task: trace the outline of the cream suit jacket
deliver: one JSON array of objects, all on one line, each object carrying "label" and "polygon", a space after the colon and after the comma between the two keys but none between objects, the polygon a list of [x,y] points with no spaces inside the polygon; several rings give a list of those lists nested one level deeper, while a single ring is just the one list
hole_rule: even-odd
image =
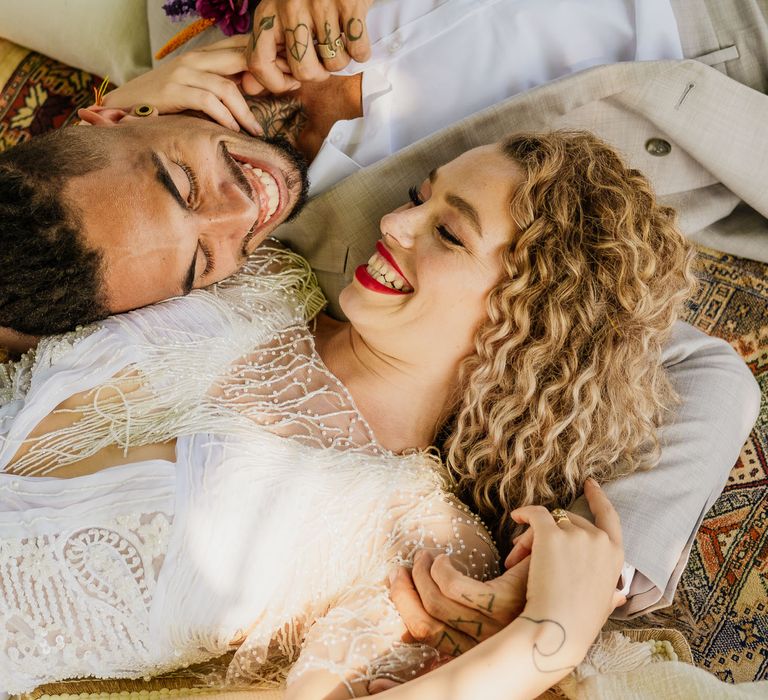
[{"label": "cream suit jacket", "polygon": [[[430,170],[472,147],[495,141],[512,132],[578,128],[591,130],[618,148],[632,165],[649,176],[662,200],[678,209],[682,229],[693,238],[720,249],[768,261],[768,191],[762,178],[768,164],[768,98],[696,60],[604,65],[512,97],[355,174],[310,202],[297,220],[280,228],[280,238],[309,259],[330,301],[329,312],[341,318],[337,293],[350,281],[355,268],[372,255],[382,215],[407,201],[408,187],[421,181]],[[637,568],[627,603],[615,616],[632,616],[670,603],[700,523],[721,490],[759,411],[760,394],[752,375],[728,345],[679,322],[665,351],[664,363],[683,400],[674,419],[662,429],[662,460],[655,469],[619,479],[605,486],[622,519],[626,561]],[[586,504],[581,498],[572,507],[586,515]]]}]

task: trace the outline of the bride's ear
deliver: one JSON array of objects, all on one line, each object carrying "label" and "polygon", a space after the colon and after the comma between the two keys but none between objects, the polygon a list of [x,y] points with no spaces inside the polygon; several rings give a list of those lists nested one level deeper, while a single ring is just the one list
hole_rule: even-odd
[{"label": "bride's ear", "polygon": [[[106,127],[114,126],[126,120],[131,121],[145,118],[148,116],[154,117],[158,116],[158,110],[143,104],[135,110],[109,107],[101,105],[92,105],[88,107],[79,109],[77,113],[81,125],[90,125]],[[139,114],[136,110],[143,110],[143,113]]]}]

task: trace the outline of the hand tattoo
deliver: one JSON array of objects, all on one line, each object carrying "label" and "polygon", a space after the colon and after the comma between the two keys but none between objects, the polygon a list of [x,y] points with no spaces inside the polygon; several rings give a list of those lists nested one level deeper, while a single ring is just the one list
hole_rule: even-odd
[{"label": "hand tattoo", "polygon": [[538,643],[534,642],[532,653],[533,664],[538,671],[545,673],[550,673],[576,669],[576,667],[572,665],[556,668],[544,668],[540,666],[537,658],[537,654],[545,660],[548,657],[552,657],[560,651],[565,643],[566,639],[566,635],[565,628],[559,623],[550,619],[534,619],[520,614],[519,619],[524,619],[536,624],[542,624],[549,623],[558,627],[562,634],[562,639],[556,649],[550,652],[544,652],[539,648]]},{"label": "hand tattoo", "polygon": [[324,24],[324,32],[325,32],[323,40],[321,43],[328,45],[330,47],[332,46],[333,40],[331,36],[331,27],[330,23],[326,21]]},{"label": "hand tattoo", "polygon": [[[462,593],[461,597],[476,607],[489,613],[493,613],[493,606],[495,599],[495,594],[491,593],[487,594],[482,594],[471,596]],[[479,602],[475,599],[479,599],[484,602]]]},{"label": "hand tattoo", "polygon": [[483,622],[476,620],[465,620],[460,617],[456,619],[446,621],[452,627],[456,629],[460,629],[460,625],[463,624],[467,625],[474,626],[474,633],[469,634],[475,638],[479,638],[482,634]]},{"label": "hand tattoo", "polygon": [[455,657],[461,655],[461,649],[459,645],[451,636],[448,632],[443,632],[442,636],[441,636],[436,645],[436,648],[439,648],[444,641],[450,642],[449,644],[453,645],[449,652],[450,655]]},{"label": "hand tattoo", "polygon": [[252,45],[251,50],[254,50],[260,37],[264,31],[271,30],[274,26],[275,15],[264,17],[260,20],[257,31],[251,35],[251,39]]},{"label": "hand tattoo", "polygon": [[352,17],[347,23],[346,28],[346,36],[349,41],[355,41],[360,39],[364,33],[364,25],[361,19]]},{"label": "hand tattoo", "polygon": [[307,24],[301,23],[296,26],[297,27],[285,29],[285,33],[286,47],[290,55],[298,62],[302,60],[306,53],[311,40],[311,34]]},{"label": "hand tattoo", "polygon": [[264,131],[264,137],[271,137],[280,136],[295,144],[302,129],[306,126],[308,119],[305,109],[301,101],[294,96],[271,96],[265,97],[246,97],[249,107]]}]

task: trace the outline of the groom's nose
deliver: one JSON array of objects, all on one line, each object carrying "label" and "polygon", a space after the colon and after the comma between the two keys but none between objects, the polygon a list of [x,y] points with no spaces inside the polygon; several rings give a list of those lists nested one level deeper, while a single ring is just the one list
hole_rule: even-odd
[{"label": "groom's nose", "polygon": [[201,202],[199,213],[203,219],[203,223],[209,236],[222,239],[230,239],[234,242],[241,243],[243,239],[260,218],[260,207],[258,196],[254,194],[255,201],[234,182],[222,182],[218,189],[217,196],[213,197],[207,202]]}]

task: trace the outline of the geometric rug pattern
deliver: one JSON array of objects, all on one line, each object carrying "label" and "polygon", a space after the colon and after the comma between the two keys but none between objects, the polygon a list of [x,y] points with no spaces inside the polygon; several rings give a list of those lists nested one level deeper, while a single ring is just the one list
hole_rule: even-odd
[{"label": "geometric rug pattern", "polygon": [[[768,265],[701,248],[698,260],[701,286],[689,305],[687,320],[705,332],[725,339],[741,354],[760,384],[763,398],[759,419],[733,468],[724,492],[703,521],[672,606],[621,625],[629,627],[672,627],[684,633],[692,649],[695,663],[726,681],[735,682],[768,680]],[[38,134],[72,123],[78,108],[93,103],[93,87],[100,85],[100,79],[0,39],[0,150]]]},{"label": "geometric rug pattern", "polygon": [[695,664],[730,682],[768,680],[768,265],[700,247],[698,258],[700,285],[696,297],[691,300],[686,320],[707,333],[725,339],[740,353],[760,385],[762,398],[759,418],[728,478],[726,487],[703,521],[674,599],[672,606],[621,625],[634,627],[667,626],[683,632],[691,647]]}]

